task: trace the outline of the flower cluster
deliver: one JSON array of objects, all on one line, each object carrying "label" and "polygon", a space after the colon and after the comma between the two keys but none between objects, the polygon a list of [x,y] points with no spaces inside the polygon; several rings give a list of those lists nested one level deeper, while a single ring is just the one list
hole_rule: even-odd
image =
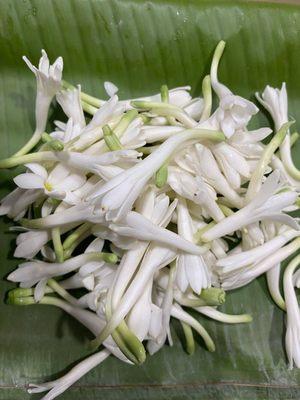
[{"label": "flower cluster", "polygon": [[[17,187],[0,201],[0,215],[6,215],[19,223],[14,229],[19,232],[14,257],[26,259],[7,278],[20,286],[8,293],[8,303],[17,305],[46,304],[58,307],[78,320],[92,332],[94,350],[102,344],[105,348],[82,361],[63,377],[52,382],[30,385],[29,393],[49,392],[43,399],[54,399],[86,373],[111,355],[127,363],[142,364],[148,354],[156,353],[167,341],[172,345],[170,319],[180,320],[186,340],[188,353],[194,352],[193,330],[200,335],[209,351],[215,351],[214,342],[201,323],[182,307],[190,308],[209,318],[226,323],[251,323],[249,314],[233,315],[224,314],[216,308],[225,301],[225,292],[245,285],[266,272],[271,297],[281,309],[287,312],[286,348],[290,366],[299,366],[300,314],[293,286],[299,286],[299,273],[294,271],[299,262],[298,258],[285,270],[283,294],[280,285],[280,263],[300,248],[299,220],[287,213],[299,209],[300,176],[291,159],[292,138],[287,113],[287,95],[285,85],[280,90],[267,87],[259,100],[272,116],[276,131],[268,145],[262,141],[273,132],[267,126],[254,131],[247,130],[249,120],[260,110],[251,102],[235,94],[218,80],[218,65],[226,43],[220,42],[213,57],[210,74],[203,79],[203,97],[192,98],[189,86],[170,89],[163,85],[160,93],[136,99],[119,100],[117,87],[110,82],[103,83],[109,99],[100,100],[62,80],[62,59],[58,58],[52,66],[43,50],[38,69],[24,58],[37,79],[36,130],[27,144],[13,156],[0,161],[0,169],[24,164],[26,170],[13,179]],[[66,121],[55,121],[55,130],[45,133],[49,105],[54,96],[66,115]],[[212,113],[212,89],[217,94],[218,104]],[[82,288],[80,298],[72,290]],[[36,144],[37,151],[29,153]]]}]

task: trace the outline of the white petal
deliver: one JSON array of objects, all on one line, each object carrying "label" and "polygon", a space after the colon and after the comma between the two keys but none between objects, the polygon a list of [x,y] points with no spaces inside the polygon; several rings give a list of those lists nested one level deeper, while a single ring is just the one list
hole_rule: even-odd
[{"label": "white petal", "polygon": [[38,175],[45,180],[47,179],[48,173],[46,169],[41,165],[37,163],[28,163],[24,165],[32,172],[37,175]]},{"label": "white petal", "polygon": [[44,187],[44,180],[40,176],[33,173],[26,173],[18,175],[14,178],[14,182],[21,188],[28,189],[39,189]]}]

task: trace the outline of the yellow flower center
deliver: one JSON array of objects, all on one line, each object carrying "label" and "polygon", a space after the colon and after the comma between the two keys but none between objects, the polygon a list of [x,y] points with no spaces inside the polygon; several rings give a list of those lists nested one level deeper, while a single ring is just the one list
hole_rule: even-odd
[{"label": "yellow flower center", "polygon": [[52,192],[53,188],[52,186],[49,182],[45,182],[44,185],[45,189],[50,192],[51,190]]}]

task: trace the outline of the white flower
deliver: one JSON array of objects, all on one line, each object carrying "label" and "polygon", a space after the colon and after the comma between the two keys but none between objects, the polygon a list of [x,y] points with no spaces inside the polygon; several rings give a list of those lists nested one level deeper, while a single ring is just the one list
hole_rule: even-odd
[{"label": "white flower", "polygon": [[293,259],[285,270],[283,280],[284,294],[286,306],[287,314],[287,327],[285,341],[287,355],[289,363],[289,369],[293,369],[293,364],[295,364],[297,368],[300,368],[300,311],[299,306],[295,292],[293,282],[293,274],[295,270],[299,265],[300,261],[299,255]]},{"label": "white flower", "polygon": [[211,150],[207,147],[201,144],[196,144],[194,147],[196,151],[190,154],[186,154],[185,158],[189,163],[194,170],[196,174],[202,176],[216,191],[224,196],[233,205],[238,208],[241,208],[243,204],[243,200],[242,199],[231,186],[221,172],[216,160],[213,155]]},{"label": "white flower", "polygon": [[[286,84],[282,82],[282,86],[280,90],[269,86],[267,86],[262,94],[262,99],[257,92],[256,96],[259,101],[267,110],[271,115],[274,122],[275,128],[277,132],[284,123],[288,122],[288,101],[287,97]],[[295,179],[299,181],[300,179],[300,172],[294,164],[291,153],[290,138],[290,133],[288,132],[284,140],[280,146],[280,155],[283,163],[289,175]]]},{"label": "white flower", "polygon": [[95,203],[100,206],[107,219],[110,220],[118,219],[128,213],[131,209],[133,204],[145,186],[148,181],[164,162],[169,158],[179,145],[183,145],[187,141],[201,136],[201,130],[190,130],[179,133],[168,139],[155,151],[139,163],[109,181],[91,195],[89,200],[94,200]]},{"label": "white flower", "polygon": [[279,175],[278,171],[274,171],[267,179],[257,194],[251,202],[243,208],[221,221],[202,235],[202,239],[208,241],[224,236],[255,222],[260,221],[265,219],[274,221],[278,221],[284,224],[288,225],[297,230],[299,229],[298,223],[293,218],[282,212],[287,206],[294,204],[298,196],[296,192],[287,191],[275,194],[280,188]]},{"label": "white flower", "polygon": [[[122,236],[126,236],[144,241],[153,241],[170,246],[183,251],[194,254],[202,254],[208,250],[204,247],[196,246],[173,232],[156,225],[155,223],[142,215],[134,211],[131,211],[123,218],[109,225],[110,229]],[[176,206],[176,202],[171,204],[169,210],[166,211],[166,218],[169,222]]]},{"label": "white flower", "polygon": [[[228,144],[234,147],[242,155],[247,158],[249,165],[250,160],[255,160],[255,165],[261,156],[264,149],[264,145],[260,142],[272,133],[272,130],[269,128],[261,128],[253,131],[248,131],[240,130],[236,131],[234,135],[228,140]],[[251,168],[251,173],[253,169],[255,168]]]},{"label": "white flower", "polygon": [[[103,167],[118,163],[124,167],[130,165],[137,163],[139,160],[140,153],[134,150],[118,150],[105,153],[98,155],[93,155],[81,153],[73,152],[57,152],[57,159],[67,166],[75,169],[83,173],[92,172],[96,174],[101,176],[103,173]],[[117,172],[121,172],[124,170],[118,166]]]},{"label": "white flower", "polygon": [[182,127],[180,126],[157,126],[145,125],[141,127],[141,135],[146,139],[144,140],[148,143],[152,143],[162,141],[168,138],[181,131],[182,131]]},{"label": "white flower", "polygon": [[17,246],[14,252],[14,257],[20,258],[31,259],[35,257],[35,256],[42,248],[51,238],[50,232],[46,230],[42,231],[41,230],[37,231],[30,231],[19,234],[16,241]]},{"label": "white flower", "polygon": [[30,384],[28,391],[30,393],[38,393],[49,390],[48,394],[43,397],[43,400],[52,400],[54,399],[66,390],[83,376],[102,362],[110,355],[110,351],[105,349],[101,351],[90,356],[84,360],[80,362],[67,373],[63,377],[53,381],[42,384]]},{"label": "white flower", "polygon": [[202,207],[201,214],[206,217],[211,217],[218,222],[224,218],[224,214],[216,203],[217,197],[216,193],[213,188],[209,185],[199,176],[195,177],[188,173],[177,167],[168,167],[168,183],[174,191],[184,198],[188,199]]},{"label": "white flower", "polygon": [[267,257],[256,263],[252,264],[246,268],[237,271],[230,274],[223,279],[222,286],[225,290],[230,290],[241,287],[246,285],[281,262],[294,253],[300,248],[300,239],[296,238],[294,241],[283,247],[275,251]]},{"label": "white flower", "polygon": [[15,219],[13,220],[18,220],[24,216],[27,211],[29,205],[33,203],[41,197],[41,193],[40,190],[26,190],[19,188],[17,188],[3,198],[0,203],[0,215],[8,215],[8,217]]},{"label": "white flower", "polygon": [[255,94],[257,99],[266,109],[271,115],[275,125],[275,130],[278,131],[284,123],[288,122],[288,104],[287,97],[286,84],[282,83],[281,89],[274,88],[268,85],[266,87],[263,92],[261,98],[258,92]]},{"label": "white flower", "polygon": [[259,110],[253,103],[239,96],[228,94],[220,98],[219,108],[216,110],[215,114],[216,118],[219,123],[222,130],[227,138],[230,138],[237,130],[246,128],[252,116],[256,114]]},{"label": "white flower", "polygon": [[176,253],[168,247],[163,247],[151,244],[149,247],[144,257],[140,267],[122,298],[118,304],[106,326],[94,342],[99,344],[109,336],[112,331],[116,328],[129,312],[138,299],[142,294],[149,281],[153,276],[155,272],[172,262],[176,256]]},{"label": "white flower", "polygon": [[60,91],[56,94],[56,98],[58,102],[61,106],[64,112],[68,118],[72,118],[74,125],[78,125],[80,128],[84,128],[86,124],[82,107],[80,97],[81,90],[81,86],[79,84],[78,87],[75,89],[70,90],[70,89]]},{"label": "white flower", "polygon": [[26,166],[31,172],[24,173],[19,175],[14,178],[14,182],[21,188],[26,189],[39,189],[43,190],[44,194],[55,199],[63,200],[68,203],[73,204],[79,200],[71,193],[85,183],[86,179],[84,175],[77,173],[70,173],[69,169],[60,164],[58,164],[49,174],[47,171],[42,165],[35,163],[26,164]]},{"label": "white flower", "polygon": [[94,143],[103,138],[103,133],[101,127],[106,124],[119,117],[124,111],[124,106],[118,100],[118,96],[114,95],[114,96],[104,103],[97,111],[94,115],[91,121],[83,128],[81,133],[76,142],[72,145],[71,150],[76,151],[81,151],[86,149]]},{"label": "white flower", "polygon": [[68,124],[63,124],[58,121],[55,121],[57,128],[56,130],[50,133],[50,136],[54,139],[56,139],[64,143],[67,143],[77,137],[81,134],[81,128],[78,124],[74,124],[72,118],[70,118],[67,123]]},{"label": "white flower", "polygon": [[288,242],[292,239],[300,235],[300,231],[290,230],[290,229],[275,237],[271,239],[265,243],[259,246],[246,251],[242,251],[236,254],[230,255],[224,258],[217,260],[216,265],[217,267],[221,267],[222,269],[221,273],[223,274],[248,266],[252,264],[258,263],[278,250]]},{"label": "white flower", "polygon": [[234,95],[225,85],[219,82],[217,74],[219,62],[225,46],[225,42],[220,41],[216,49],[212,61],[210,74],[212,87],[217,94],[220,100],[219,107],[215,113],[216,118],[218,121],[222,130],[228,139],[234,134],[236,130],[245,129],[249,122],[252,116],[256,114],[259,110],[253,103],[239,96]]},{"label": "white flower", "polygon": [[62,263],[47,263],[42,261],[36,260],[29,261],[19,265],[19,268],[14,271],[9,275],[7,279],[14,282],[32,282],[36,283],[45,278],[51,278],[57,276],[61,276],[78,269],[83,265],[90,261],[97,260],[102,260],[102,254],[94,252],[92,253],[86,253],[72,258]]},{"label": "white flower", "polygon": [[52,100],[56,93],[60,90],[61,86],[61,81],[63,66],[63,61],[61,57],[57,58],[53,65],[50,65],[48,57],[45,51],[42,49],[42,56],[40,59],[38,68],[31,64],[31,62],[24,55],[23,59],[26,63],[32,72],[35,74],[37,83],[36,111],[36,131],[41,133],[45,130],[47,119],[48,112],[50,104]]},{"label": "white flower", "polygon": [[[188,287],[191,287],[193,291],[200,295],[202,288],[208,288],[211,284],[210,273],[202,256],[189,254],[179,254],[177,261],[177,276],[176,280],[178,286],[184,293]],[[177,218],[178,234],[188,241],[193,242],[194,230],[192,221],[186,203],[183,199],[180,199],[177,206]]]},{"label": "white flower", "polygon": [[235,148],[224,142],[217,144],[212,147],[212,151],[220,167],[222,172],[233,189],[239,189],[241,185],[241,178],[250,178],[250,168],[246,160],[241,153],[238,152]]}]

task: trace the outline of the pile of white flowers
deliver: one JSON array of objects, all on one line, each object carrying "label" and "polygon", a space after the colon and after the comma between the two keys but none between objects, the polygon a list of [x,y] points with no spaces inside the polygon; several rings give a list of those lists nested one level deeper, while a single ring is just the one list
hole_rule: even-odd
[{"label": "pile of white flowers", "polygon": [[[258,100],[270,114],[274,122],[274,133],[266,145],[262,140],[272,135],[272,129],[265,127],[251,131],[247,129],[249,121],[259,110],[255,104],[235,94],[218,80],[217,69],[225,44],[222,40],[215,50],[209,75],[203,79],[203,97],[191,98],[189,85],[170,90],[163,84],[160,94],[132,100],[118,100],[118,87],[107,81],[104,85],[109,100],[99,100],[62,80],[63,61],[60,57],[51,66],[44,50],[37,69],[24,57],[25,62],[36,76],[37,90],[35,111],[36,129],[31,139],[14,156],[0,161],[0,168],[8,168],[23,164],[27,170],[13,179],[17,187],[1,201],[0,215],[6,215],[18,223],[15,257],[26,259],[7,279],[20,285],[8,293],[8,303],[17,305],[48,304],[61,308],[85,325],[94,335],[93,348],[104,347],[81,362],[62,378],[43,384],[30,384],[29,393],[48,391],[43,400],[54,399],[87,372],[112,355],[127,363],[143,364],[147,353],[154,354],[168,341],[171,346],[170,317],[180,320],[185,335],[187,352],[194,353],[193,329],[202,337],[208,350],[215,351],[214,342],[202,325],[185,310],[191,308],[208,317],[226,323],[247,323],[252,320],[250,314],[234,315],[224,314],[216,308],[225,301],[225,292],[246,285],[265,272],[271,296],[277,305],[287,313],[286,348],[290,368],[300,365],[300,313],[295,291],[300,285],[300,272],[294,272],[300,262],[300,256],[296,257],[285,270],[283,293],[280,288],[280,263],[300,249],[299,220],[287,213],[299,209],[300,172],[293,163],[290,149],[299,136],[289,132],[287,93],[285,83],[280,90],[267,86]],[[67,122],[55,121],[56,129],[50,133],[45,132],[49,108],[54,96],[68,118]],[[218,99],[218,107],[212,113],[212,88]],[[83,297],[77,298],[71,290],[82,288]]]}]

